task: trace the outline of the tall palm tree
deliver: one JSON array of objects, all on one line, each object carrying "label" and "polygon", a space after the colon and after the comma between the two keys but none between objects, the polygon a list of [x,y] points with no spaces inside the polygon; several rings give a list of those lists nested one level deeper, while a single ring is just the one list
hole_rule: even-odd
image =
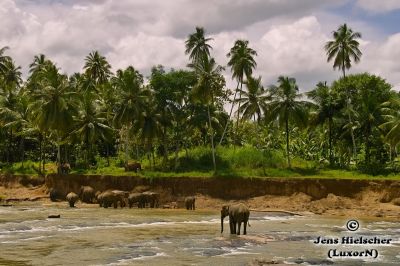
[{"label": "tall palm tree", "polygon": [[290,169],[291,165],[290,161],[289,142],[289,123],[293,122],[300,125],[305,125],[307,121],[307,112],[305,108],[307,102],[299,100],[301,96],[295,79],[287,77],[281,76],[278,79],[278,86],[271,86],[270,88],[271,100],[268,104],[268,116],[271,120],[278,119],[281,125],[284,124],[285,128],[286,136],[286,151],[288,166]]},{"label": "tall palm tree", "polygon": [[328,122],[328,130],[329,160],[331,165],[333,165],[333,119],[335,114],[339,109],[337,95],[334,94],[329,86],[327,86],[326,82],[319,82],[314,90],[308,91],[307,96],[316,104],[316,110],[311,113],[313,117],[313,123],[317,125],[322,125]]},{"label": "tall palm tree", "polygon": [[[359,43],[357,39],[361,38],[361,33],[355,32],[345,24],[339,26],[338,30],[333,32],[333,40],[329,41],[325,44],[325,49],[328,57],[327,60],[329,63],[334,57],[334,61],[333,68],[336,69],[342,70],[344,80],[346,77],[346,69],[350,69],[351,65],[351,59],[353,59],[355,63],[359,63],[362,53],[359,49]],[[357,152],[356,144],[355,142],[354,131],[351,126],[351,134],[353,145],[353,156],[356,156]],[[350,109],[350,97],[347,97],[347,109]],[[352,124],[350,112],[348,114],[349,124]]]},{"label": "tall palm tree", "polygon": [[30,108],[33,110],[35,118],[34,119],[39,128],[43,132],[50,130],[56,133],[57,139],[57,157],[58,171],[60,171],[61,159],[61,141],[64,134],[68,132],[73,122],[73,116],[76,109],[75,101],[76,99],[76,93],[70,90],[67,76],[60,74],[58,68],[52,64],[47,64],[45,68],[40,71],[40,79],[39,84],[41,89],[35,92],[32,96],[34,100]]},{"label": "tall palm tree", "polygon": [[116,76],[111,81],[117,92],[116,99],[114,122],[117,127],[122,128],[121,132],[125,132],[125,161],[128,162],[128,142],[129,132],[131,131],[133,123],[141,119],[143,110],[147,107],[147,100],[149,96],[149,91],[144,88],[143,83],[143,76],[130,65],[126,70],[118,70]]},{"label": "tall palm tree", "polygon": [[107,61],[105,57],[101,55],[98,51],[92,51],[85,59],[85,63],[84,67],[85,73],[87,77],[94,81],[95,85],[102,84],[108,81],[108,80],[111,75],[111,66]]},{"label": "tall palm tree", "polygon": [[206,42],[208,42],[214,39],[210,38],[205,38],[205,32],[204,28],[200,27],[196,27],[196,31],[188,36],[188,38],[185,43],[186,50],[185,51],[186,54],[189,54],[189,59],[194,63],[202,60],[204,56],[210,57],[210,50],[213,48]]},{"label": "tall palm tree", "polygon": [[[228,64],[231,68],[232,78],[237,80],[237,86],[235,92],[233,101],[231,107],[228,121],[225,126],[224,131],[219,142],[221,144],[227,129],[228,123],[231,117],[234,106],[236,102],[236,98],[240,83],[239,99],[241,99],[242,87],[244,80],[245,75],[247,79],[251,76],[253,71],[257,65],[253,57],[257,55],[257,52],[248,46],[248,40],[236,40],[235,44],[227,55],[230,58]],[[238,111],[236,129],[238,129],[239,115]],[[238,101],[239,105],[238,110],[240,108],[241,101]]]},{"label": "tall palm tree", "polygon": [[207,106],[208,122],[208,127],[210,131],[210,135],[212,152],[213,166],[215,172],[216,170],[215,147],[214,144],[214,133],[211,120],[210,107],[214,105],[214,98],[223,87],[225,85],[225,81],[221,73],[224,69],[219,65],[217,65],[214,59],[204,55],[202,59],[193,64],[188,65],[196,72],[198,78],[197,82],[193,88],[192,91],[193,98],[198,101]]}]

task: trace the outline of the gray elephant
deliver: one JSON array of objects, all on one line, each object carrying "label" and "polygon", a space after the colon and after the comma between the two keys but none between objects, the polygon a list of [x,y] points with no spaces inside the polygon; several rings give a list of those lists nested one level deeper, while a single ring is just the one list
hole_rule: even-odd
[{"label": "gray elephant", "polygon": [[70,207],[75,207],[74,204],[79,200],[79,196],[75,193],[73,192],[71,192],[66,195],[66,199],[68,202]]},{"label": "gray elephant", "polygon": [[125,194],[118,191],[106,191],[102,193],[101,193],[98,198],[99,205],[105,208],[111,207],[112,206],[115,208],[117,208],[119,203],[121,208],[123,208],[125,205]]},{"label": "gray elephant", "polygon": [[188,196],[190,197],[186,197],[185,200],[185,205],[187,210],[195,210],[195,197],[193,196]]},{"label": "gray elephant", "polygon": [[81,186],[79,195],[82,202],[89,203],[93,203],[94,197],[95,199],[95,194],[94,189],[90,186]]},{"label": "gray elephant", "polygon": [[50,200],[54,202],[58,200],[56,199],[59,199],[61,195],[61,193],[57,190],[54,188],[52,188],[49,190],[49,194]]},{"label": "gray elephant", "polygon": [[[244,223],[244,227],[243,234],[245,235],[247,234],[246,229],[249,222],[249,218],[250,212],[247,206],[242,203],[231,205],[226,205],[222,207],[221,212],[221,234],[223,231],[223,222],[225,217],[229,215],[230,232],[231,234],[235,234],[240,235],[241,222],[242,223]],[[237,226],[237,231],[236,228],[236,224]]]},{"label": "gray elephant", "polygon": [[138,208],[143,208],[144,206],[144,197],[142,193],[130,193],[128,197],[128,202],[129,208],[132,208],[133,204],[137,203],[138,204]]},{"label": "gray elephant", "polygon": [[148,191],[142,193],[143,197],[143,207],[146,207],[147,202],[148,203],[150,208],[154,208],[159,206],[159,201],[160,197],[159,193]]}]

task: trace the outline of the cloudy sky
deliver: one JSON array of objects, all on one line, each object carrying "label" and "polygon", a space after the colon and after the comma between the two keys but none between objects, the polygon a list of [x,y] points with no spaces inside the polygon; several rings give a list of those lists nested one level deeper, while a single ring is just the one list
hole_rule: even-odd
[{"label": "cloudy sky", "polygon": [[[212,53],[220,65],[227,65],[226,55],[236,39],[248,39],[251,47],[258,51],[256,75],[262,75],[264,85],[274,84],[279,75],[287,75],[296,78],[302,91],[311,90],[318,81],[331,81],[339,77],[340,73],[332,69],[332,64],[326,62],[326,57],[323,47],[340,24],[346,23],[354,30],[362,33],[361,48],[363,55],[360,63],[354,66],[350,72],[368,72],[381,75],[398,90],[400,89],[400,0],[394,0],[207,0],[201,1],[189,0],[9,0],[0,0],[0,47],[9,46],[8,52],[22,68],[25,74],[35,54],[43,53],[56,63],[64,72],[71,74],[82,70],[84,57],[93,50],[98,50],[108,59],[114,70],[132,65],[147,76],[153,65],[161,64],[168,68],[181,68],[186,66],[188,59],[184,52],[184,42],[187,36],[194,31],[195,26],[202,26],[213,40],[211,44],[213,48]],[[230,74],[228,70],[225,75],[230,79]],[[229,86],[233,86],[234,82],[228,82]]]}]

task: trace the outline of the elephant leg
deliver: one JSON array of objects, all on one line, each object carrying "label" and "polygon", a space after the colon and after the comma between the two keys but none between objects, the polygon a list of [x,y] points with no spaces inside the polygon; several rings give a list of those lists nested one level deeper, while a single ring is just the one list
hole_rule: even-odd
[{"label": "elephant leg", "polygon": [[115,208],[119,207],[118,206],[118,201],[114,201],[113,206]]},{"label": "elephant leg", "polygon": [[193,203],[193,210],[195,210],[195,203]]},{"label": "elephant leg", "polygon": [[69,202],[69,206],[72,207],[74,207],[74,203],[73,202]]},{"label": "elephant leg", "polygon": [[245,220],[244,223],[244,228],[243,235],[246,235],[247,233],[247,231],[246,230],[248,221]]},{"label": "elephant leg", "polygon": [[237,231],[237,235],[240,235],[241,222],[238,222]]},{"label": "elephant leg", "polygon": [[236,234],[236,224],[237,224],[235,220],[233,223],[233,234]]},{"label": "elephant leg", "polygon": [[229,222],[230,228],[230,234],[233,234],[233,230],[234,232],[233,227],[233,223],[230,218]]}]

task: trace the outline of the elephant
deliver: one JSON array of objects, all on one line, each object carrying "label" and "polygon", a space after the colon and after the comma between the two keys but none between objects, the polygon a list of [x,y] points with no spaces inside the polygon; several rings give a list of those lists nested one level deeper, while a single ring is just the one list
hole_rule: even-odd
[{"label": "elephant", "polygon": [[81,186],[79,195],[80,197],[82,202],[89,203],[93,203],[94,197],[95,199],[95,194],[94,189],[90,186]]},{"label": "elephant", "polygon": [[54,188],[51,188],[49,192],[49,196],[51,201],[55,202],[56,201],[60,198],[60,194],[59,191]]},{"label": "elephant", "polygon": [[124,193],[120,193],[117,191],[109,191],[109,190],[100,194],[98,198],[99,204],[101,206],[105,208],[111,207],[112,204],[115,209],[116,207],[117,209],[118,205],[119,202],[122,209],[125,205],[125,198]]},{"label": "elephant", "polygon": [[[249,222],[249,218],[250,212],[248,207],[242,203],[238,203],[240,204],[228,205],[224,205],[221,210],[221,234],[223,231],[223,222],[225,217],[229,215],[230,232],[231,234],[235,234],[240,235],[240,231],[241,223],[244,223],[244,227],[243,234],[245,235],[247,234],[246,230],[247,224],[250,226]],[[237,231],[236,228],[236,224],[237,226]]]},{"label": "elephant", "polygon": [[128,197],[128,202],[129,208],[132,208],[133,204],[136,203],[138,204],[138,208],[143,208],[144,202],[144,197],[142,193],[130,193]]},{"label": "elephant", "polygon": [[187,210],[195,210],[195,197],[193,196],[189,196],[191,197],[186,197],[185,200],[185,205]]},{"label": "elephant", "polygon": [[60,170],[61,174],[69,174],[69,173],[71,169],[71,167],[69,163],[63,163],[62,165],[61,163]]},{"label": "elephant", "polygon": [[160,196],[158,193],[149,191],[147,191],[142,193],[143,197],[143,207],[146,207],[147,202],[148,203],[150,208],[154,208],[159,206],[159,200]]},{"label": "elephant", "polygon": [[131,163],[125,164],[125,168],[124,166],[126,172],[131,171],[135,171],[137,173],[139,169],[141,171],[142,170],[141,165],[140,163],[136,162],[135,163]]},{"label": "elephant", "polygon": [[71,207],[75,207],[74,204],[79,200],[79,196],[75,193],[73,192],[71,192],[66,195],[66,199],[69,203],[70,208]]}]

